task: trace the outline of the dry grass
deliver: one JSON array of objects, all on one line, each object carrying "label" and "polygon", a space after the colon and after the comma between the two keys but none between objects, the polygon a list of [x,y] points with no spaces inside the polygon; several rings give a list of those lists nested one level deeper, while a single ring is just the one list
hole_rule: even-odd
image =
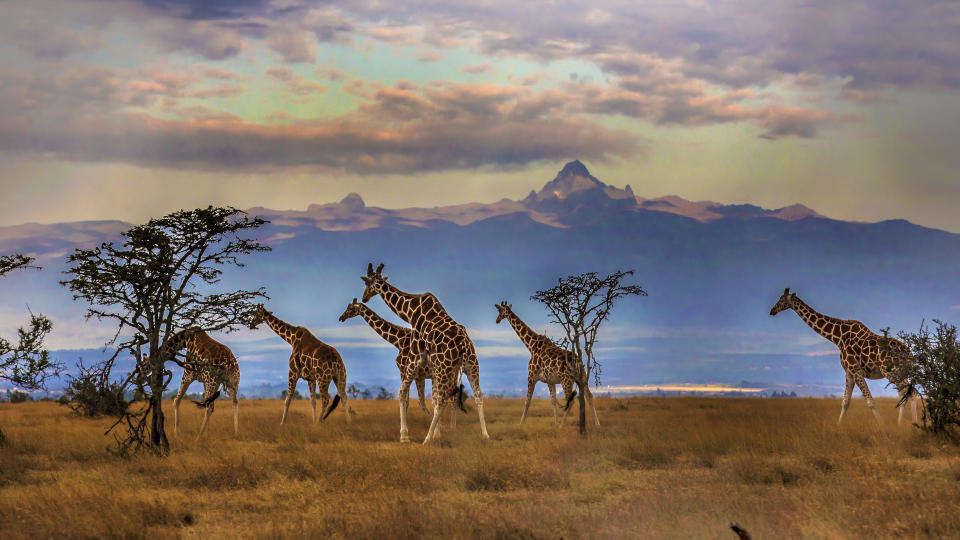
[{"label": "dry grass", "polygon": [[[636,399],[596,399],[603,428],[580,440],[573,425],[555,430],[546,400],[534,402],[526,426],[518,426],[521,400],[485,400],[491,441],[481,441],[476,416],[460,416],[455,430],[445,429],[437,446],[400,445],[397,404],[391,401],[351,401],[355,421],[347,426],[339,410],[322,425],[310,424],[308,401],[294,402],[287,426],[279,427],[280,401],[241,401],[241,434],[234,438],[228,406],[220,405],[204,442],[192,442],[200,421],[200,411],[184,406],[183,430],[167,460],[144,456],[125,461],[106,454],[105,420],[80,419],[54,403],[1,404],[0,423],[8,438],[0,450],[0,537],[7,539],[47,537],[109,538],[224,537],[409,538],[432,537],[544,538],[564,537],[735,538],[726,523],[737,520],[757,538],[959,537],[960,451],[896,426],[892,400],[879,400],[886,424],[877,429],[861,399],[854,402],[844,427],[837,429],[838,400]],[[411,437],[423,439],[427,428],[426,416],[411,408]]]}]

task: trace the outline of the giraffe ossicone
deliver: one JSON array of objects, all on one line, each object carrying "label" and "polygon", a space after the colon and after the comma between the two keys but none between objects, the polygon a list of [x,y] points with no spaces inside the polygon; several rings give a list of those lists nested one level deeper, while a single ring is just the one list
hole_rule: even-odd
[{"label": "giraffe ossicone", "polygon": [[841,365],[845,373],[845,388],[838,423],[842,422],[849,406],[853,385],[858,387],[878,422],[880,418],[866,379],[886,379],[896,386],[900,398],[898,418],[898,425],[902,421],[907,400],[911,402],[912,419],[915,424],[918,420],[917,409],[919,398],[910,382],[900,374],[900,365],[911,360],[909,349],[901,341],[873,333],[860,321],[839,319],[821,314],[801,300],[786,287],[782,295],[769,312],[772,317],[790,308],[813,330],[836,345],[840,351]]}]

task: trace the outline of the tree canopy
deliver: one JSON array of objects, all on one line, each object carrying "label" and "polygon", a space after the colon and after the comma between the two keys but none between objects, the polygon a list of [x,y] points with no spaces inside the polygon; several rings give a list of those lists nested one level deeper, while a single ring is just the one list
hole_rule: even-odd
[{"label": "tree canopy", "polygon": [[[17,330],[18,337],[16,343],[0,337],[0,378],[9,381],[22,390],[35,390],[43,388],[49,378],[59,375],[62,369],[62,364],[51,361],[48,351],[44,349],[44,339],[52,330],[53,325],[48,317],[30,312],[30,324]],[[0,277],[18,269],[29,268],[39,268],[29,265],[35,259],[21,254],[0,256]]]}]

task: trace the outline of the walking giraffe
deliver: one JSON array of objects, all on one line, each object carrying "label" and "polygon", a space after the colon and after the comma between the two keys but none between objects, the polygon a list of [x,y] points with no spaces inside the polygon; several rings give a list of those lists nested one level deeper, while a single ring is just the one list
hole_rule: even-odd
[{"label": "walking giraffe", "polygon": [[842,367],[845,373],[845,387],[838,424],[842,421],[848,407],[854,384],[859,388],[869,407],[879,422],[880,417],[865,379],[887,379],[896,386],[901,400],[899,404],[898,425],[902,421],[906,401],[911,401],[912,421],[917,423],[917,405],[919,397],[910,383],[897,373],[900,364],[910,361],[910,352],[902,342],[873,333],[860,321],[838,319],[820,314],[797,297],[788,287],[770,312],[771,317],[786,309],[792,309],[816,332],[836,345],[840,351]]},{"label": "walking giraffe", "polygon": [[365,304],[358,302],[355,297],[339,318],[339,322],[343,322],[353,317],[361,316],[375,332],[398,349],[395,361],[401,377],[401,384],[398,395],[400,409],[401,427],[400,438],[401,442],[409,442],[408,428],[406,419],[409,399],[410,384],[415,381],[418,393],[419,406],[428,416],[432,416],[430,412],[425,405],[425,380],[431,378],[429,362],[422,361],[421,355],[416,354],[412,349],[413,329],[390,323],[381,317]]},{"label": "walking giraffe", "polygon": [[[346,391],[346,370],[338,351],[333,347],[321,341],[314,336],[303,326],[294,326],[276,317],[261,304],[256,307],[250,328],[256,328],[261,322],[266,322],[273,331],[292,346],[293,350],[289,361],[288,388],[280,424],[284,424],[297,383],[301,378],[307,381],[309,389],[314,423],[324,420],[337,406],[342,400],[346,423],[350,422]],[[337,393],[329,407],[330,397],[327,391],[332,380],[336,385]],[[320,394],[322,416],[318,417],[316,399],[318,389]]]},{"label": "walking giraffe", "polygon": [[[512,306],[504,301],[494,306],[499,312],[495,323],[499,324],[503,319],[507,319],[520,339],[532,354],[528,366],[528,389],[520,424],[524,422],[527,414],[536,383],[541,381],[546,383],[551,397],[554,411],[555,423],[564,423],[569,412],[571,403],[576,393],[574,387],[575,381],[569,370],[577,361],[574,353],[557,346],[549,337],[535,332],[512,311]],[[556,397],[556,386],[559,382],[562,386],[566,402],[562,422],[559,418],[559,407]],[[597,426],[600,425],[589,387],[584,385],[584,396],[593,412]]]},{"label": "walking giraffe", "polygon": [[433,293],[413,294],[404,292],[386,282],[387,278],[381,274],[384,265],[380,264],[375,272],[369,263],[367,274],[360,277],[366,285],[362,298],[364,303],[379,294],[389,308],[403,320],[411,324],[413,330],[412,349],[422,357],[427,355],[432,375],[434,412],[424,444],[428,443],[435,437],[442,411],[455,394],[459,396],[459,375],[461,371],[466,375],[473,392],[483,438],[489,438],[485,422],[481,390],[479,384],[479,365],[474,347],[464,327],[450,317]]},{"label": "walking giraffe", "polygon": [[170,336],[160,348],[160,353],[164,358],[171,359],[182,349],[186,349],[186,359],[183,366],[184,370],[179,389],[174,399],[174,433],[178,434],[179,422],[179,407],[182,399],[192,381],[200,381],[204,386],[204,400],[197,405],[205,407],[205,416],[197,438],[203,435],[214,411],[216,398],[219,394],[219,388],[222,384],[230,395],[232,402],[235,434],[238,434],[238,390],[240,373],[236,358],[227,346],[213,339],[198,327],[193,327],[178,332]]}]

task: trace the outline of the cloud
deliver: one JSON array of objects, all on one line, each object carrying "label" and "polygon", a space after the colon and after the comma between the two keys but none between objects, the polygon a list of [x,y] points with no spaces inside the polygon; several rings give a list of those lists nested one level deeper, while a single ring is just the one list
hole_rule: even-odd
[{"label": "cloud", "polygon": [[[528,87],[439,83],[416,89],[412,84],[376,89],[374,85],[361,84],[371,100],[349,114],[328,120],[302,121],[292,125],[257,124],[199,109],[181,110],[189,118],[174,120],[124,110],[127,103],[145,95],[185,96],[191,80],[155,75],[143,81],[151,83],[132,92],[122,80],[122,73],[107,71],[97,76],[85,72],[80,84],[90,86],[81,93],[71,90],[69,96],[89,95],[92,99],[59,114],[48,109],[52,123],[37,120],[22,106],[23,114],[0,116],[0,150],[56,154],[63,159],[124,162],[147,166],[223,169],[252,168],[263,170],[302,167],[368,173],[403,173],[493,166],[516,166],[540,160],[557,160],[576,155],[596,161],[633,154],[641,148],[641,140],[635,135],[605,127],[582,116],[561,117],[524,113],[525,100],[537,98]],[[294,93],[316,92],[323,88],[286,67],[269,68],[267,75],[283,83]],[[59,76],[38,81],[39,94],[56,93],[65,83]],[[112,109],[111,114],[92,114],[94,110]],[[42,103],[58,102],[51,96]],[[0,93],[0,101],[12,96]]]},{"label": "cloud", "polygon": [[311,33],[305,30],[289,26],[276,25],[268,33],[267,43],[271,50],[279,54],[285,63],[314,63],[317,55],[317,46]]},{"label": "cloud", "polygon": [[266,74],[271,77],[285,83],[286,88],[291,92],[301,96],[305,95],[322,93],[326,91],[326,87],[314,81],[309,80],[298,73],[287,67],[274,67],[266,69]]},{"label": "cloud", "polygon": [[461,69],[462,72],[470,74],[481,74],[488,73],[493,70],[493,66],[488,62],[484,62],[484,63],[465,66]]}]

